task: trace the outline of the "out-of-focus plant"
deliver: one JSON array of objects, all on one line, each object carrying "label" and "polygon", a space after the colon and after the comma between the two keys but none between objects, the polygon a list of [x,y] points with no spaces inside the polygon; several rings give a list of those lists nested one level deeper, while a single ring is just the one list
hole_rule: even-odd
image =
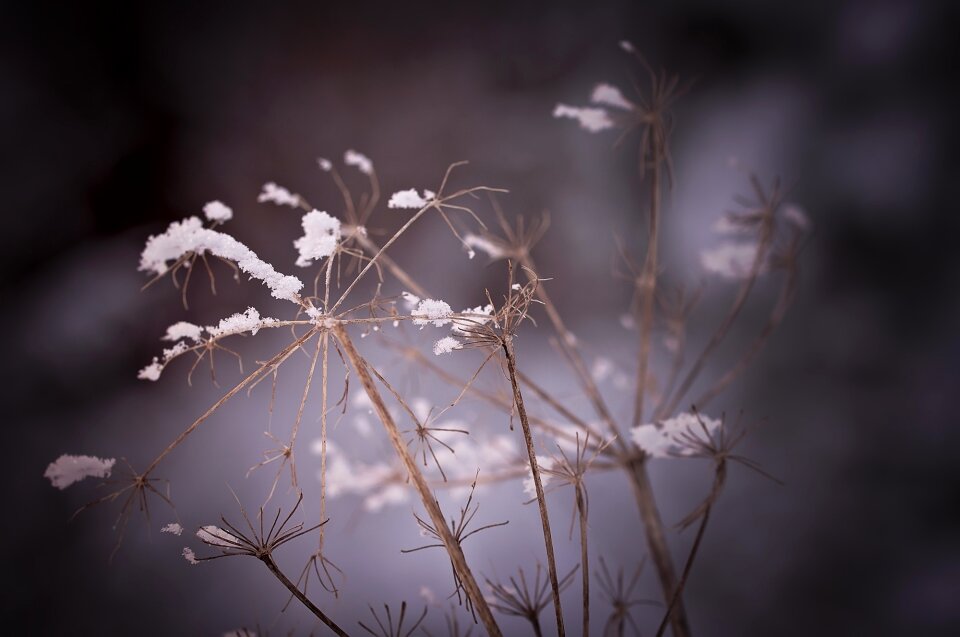
[{"label": "out-of-focus plant", "polygon": [[[370,158],[350,150],[343,163],[365,176],[369,187],[357,198],[333,161],[318,160],[343,195],[340,217],[315,208],[302,196],[274,183],[264,184],[259,202],[302,210],[303,235],[294,242],[296,265],[312,272],[312,281],[283,274],[221,228],[234,217],[231,209],[217,200],[204,206],[205,219],[189,217],[148,238],[139,267],[152,276],[148,285],[168,277],[178,288],[186,310],[188,287],[201,263],[214,292],[215,260],[265,286],[273,297],[291,303],[287,318],[264,317],[254,306],[207,326],[181,321],[169,327],[162,339],[172,344],[138,373],[141,380],[156,381],[175,361],[188,360],[187,380],[205,359],[214,380],[216,353],[242,358],[228,343],[240,335],[290,329],[290,341],[226,392],[138,471],[124,461],[127,476],[111,479],[116,460],[64,455],[50,465],[45,475],[60,489],[86,477],[108,478],[114,489],[91,504],[118,501],[117,545],[134,510],[147,512],[154,497],[172,508],[168,484],[155,475],[165,460],[234,395],[270,380],[272,414],[279,369],[300,351],[310,360],[290,434],[267,433],[275,444],[251,470],[277,467],[266,501],[270,502],[285,473],[299,500],[289,514],[270,517],[263,505],[252,520],[241,505],[244,524],[201,525],[195,535],[216,553],[201,557],[188,545],[182,555],[191,565],[234,554],[254,557],[330,630],[343,636],[351,618],[331,618],[307,592],[311,578],[336,597],[341,571],[324,549],[327,499],[350,493],[360,495],[371,512],[417,495],[424,512],[412,519],[433,546],[446,551],[453,574],[454,595],[490,636],[502,634],[493,611],[525,618],[535,634],[541,634],[541,613],[551,606],[557,634],[568,631],[560,595],[580,570],[581,635],[589,635],[592,600],[590,590],[588,481],[594,472],[621,470],[633,495],[662,594],[663,618],[657,634],[691,635],[682,594],[731,461],[768,475],[755,463],[732,452],[744,433],[702,411],[748,367],[785,315],[797,287],[797,260],[809,223],[798,207],[783,204],[779,181],[768,187],[750,175],[750,195],[718,220],[716,230],[728,238],[700,255],[705,271],[738,286],[728,307],[700,350],[687,352],[687,327],[700,295],[679,289],[664,271],[659,253],[664,195],[673,187],[670,107],[687,90],[676,78],[653,70],[630,44],[622,43],[644,74],[631,99],[608,83],[595,86],[589,107],[556,105],[554,116],[574,119],[588,132],[620,131],[619,144],[636,144],[639,176],[650,198],[638,207],[648,215],[645,242],[617,242],[618,272],[632,287],[622,322],[636,334],[634,378],[612,390],[632,394],[630,419],[616,419],[604,381],[613,364],[605,358],[589,361],[550,294],[555,282],[544,277],[534,258],[548,227],[547,218],[510,220],[494,196],[505,191],[487,186],[451,187],[451,177],[462,162],[451,165],[434,191],[411,189],[394,192],[385,207],[406,219],[381,245],[367,228],[380,203],[379,181]],[[521,481],[539,515],[543,546],[532,584],[520,569],[509,585],[486,580],[490,595],[484,595],[464,550],[463,541],[476,532],[508,533],[504,523],[477,519],[476,486],[504,480]],[[477,306],[457,312],[390,255],[390,248],[429,214],[441,218],[471,260],[479,251],[504,268],[502,289],[475,291]],[[715,464],[715,479],[707,497],[678,527],[699,523],[695,540],[678,578],[647,466],[659,458],[706,458]],[[373,413],[382,425],[393,454],[369,464],[353,459],[329,438],[328,417],[337,410]],[[517,334],[530,329],[551,330],[560,362],[580,386],[591,414],[523,365],[527,353],[515,343]],[[761,276],[780,276],[780,292],[753,340],[730,361],[716,361],[721,372],[710,380],[702,376],[755,292]],[[397,352],[419,373],[455,387],[456,396],[440,411],[402,389],[390,374],[372,366],[357,340],[372,334],[369,347]],[[640,569],[625,583],[622,568],[614,579],[601,557],[601,570],[592,573],[608,606],[605,634],[638,628],[631,609],[644,602],[634,595]],[[547,493],[572,491],[580,544],[579,562],[561,578],[554,547]],[[310,448],[320,456],[319,489],[303,484],[295,460],[305,445],[300,435],[310,396],[319,393],[319,430],[311,433]],[[313,531],[320,536],[295,583],[273,561],[273,550]],[[409,622],[404,601],[396,618],[389,608],[358,626],[371,634],[408,635],[425,619]],[[480,427],[455,419],[457,407],[468,396],[498,408],[503,420]],[[434,493],[439,489],[470,490],[465,506],[449,521]],[[471,350],[479,363],[471,377],[461,377],[444,365],[444,358]],[[290,521],[304,496],[319,501],[319,520],[310,527]],[[427,352],[407,338],[404,326],[445,331]],[[488,225],[475,210],[488,194],[495,222]],[[505,391],[485,390],[477,381],[483,374],[500,380]],[[331,396],[331,374],[344,378],[341,393]],[[173,521],[160,530],[180,536],[184,527]],[[367,421],[356,420],[361,436],[373,436]],[[657,378],[652,372],[654,358],[668,371]],[[446,623],[460,631],[455,614]],[[541,582],[540,558],[548,569]]]}]

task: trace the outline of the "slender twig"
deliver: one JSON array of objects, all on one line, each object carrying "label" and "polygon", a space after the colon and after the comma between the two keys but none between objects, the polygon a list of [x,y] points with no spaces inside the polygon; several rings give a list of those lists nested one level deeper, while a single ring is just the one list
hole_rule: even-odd
[{"label": "slender twig", "polygon": [[345,328],[337,323],[333,331],[347,358],[355,369],[364,389],[387,432],[395,451],[402,462],[430,517],[441,538],[453,565],[462,580],[464,590],[471,600],[487,631],[493,637],[498,637],[502,634],[476,581],[469,567],[462,549],[446,525],[444,516],[425,479],[417,464],[411,455],[393,418],[389,412],[364,360],[356,349]]}]

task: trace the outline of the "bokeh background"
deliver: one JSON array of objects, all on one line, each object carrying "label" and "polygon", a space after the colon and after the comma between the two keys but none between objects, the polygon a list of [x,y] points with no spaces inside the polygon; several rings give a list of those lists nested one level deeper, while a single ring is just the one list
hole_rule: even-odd
[{"label": "bokeh background", "polygon": [[[315,625],[298,607],[280,614],[285,595],[257,564],[235,559],[189,568],[178,555],[187,538],[162,537],[136,517],[114,562],[108,563],[114,509],[98,508],[69,523],[70,513],[97,493],[89,484],[58,493],[41,477],[46,464],[63,452],[118,456],[142,464],[219,394],[200,373],[191,389],[174,368],[156,386],[137,382],[134,373],[157,353],[164,327],[185,317],[208,323],[253,303],[266,314],[281,310],[254,286],[233,286],[224,273],[217,298],[196,291],[187,314],[169,284],[143,291],[136,263],[144,238],[218,197],[235,208],[230,230],[285,272],[294,270],[289,242],[298,235],[298,215],[254,202],[262,182],[276,180],[335,213],[339,199],[314,162],[355,147],[375,160],[385,191],[434,185],[449,162],[470,159],[458,180],[509,188],[508,214],[550,212],[554,224],[538,250],[542,273],[592,356],[607,356],[629,371],[633,335],[618,328],[629,290],[611,276],[613,235],[640,242],[644,220],[631,149],[549,117],[555,102],[583,103],[598,80],[629,86],[637,70],[615,44],[628,38],[656,64],[696,82],[676,108],[676,188],[669,198],[665,242],[669,280],[698,281],[697,253],[710,242],[710,225],[747,184],[729,157],[768,180],[779,174],[815,224],[794,309],[756,365],[717,406],[763,423],[743,448],[786,484],[733,470],[685,597],[697,635],[956,634],[960,629],[960,478],[954,397],[960,378],[955,132],[950,67],[956,14],[948,2],[763,3],[741,2],[400,4],[394,3],[5,3],[0,21],[3,149],[2,317],[6,458],[3,576],[5,630],[16,635],[215,635],[240,626],[307,634]],[[442,595],[450,588],[443,555],[398,556],[421,542],[407,504],[371,516],[348,498],[333,505],[329,548],[348,576],[343,599],[319,598],[335,617],[354,629],[369,603],[409,601],[419,610],[422,584]],[[166,469],[185,525],[237,514],[226,484],[255,507],[273,473],[242,477],[265,448],[266,393],[234,402],[172,458]],[[456,306],[480,302],[475,291],[502,284],[502,271],[467,260],[438,223],[430,222],[395,255]],[[479,518],[512,524],[474,537],[467,553],[482,573],[503,575],[539,554],[535,511],[521,506],[518,485],[485,492]],[[620,476],[601,476],[592,485],[592,552],[630,571],[645,552],[639,523]],[[708,488],[708,468],[663,463],[652,468],[666,521],[678,521]],[[564,388],[543,337],[532,330],[524,346],[532,369]],[[571,499],[558,491],[554,510],[563,559],[577,554],[564,532]],[[731,288],[711,282],[699,338],[730,296]],[[268,336],[240,343],[248,363],[277,349]],[[425,380],[413,389],[440,404],[451,392]],[[660,612],[641,608],[635,617],[652,633]],[[279,397],[296,397],[301,378],[293,370]],[[283,557],[295,572],[312,539]],[[653,572],[646,569],[640,595],[657,598]],[[463,418],[475,423],[495,418],[467,404]],[[442,635],[442,608],[432,609],[428,626]],[[367,349],[387,373],[404,370]],[[691,539],[685,534],[672,537],[679,558]],[[451,364],[465,371],[474,363],[467,354]],[[316,461],[303,452],[306,481]],[[734,333],[728,354],[750,335]],[[155,508],[154,528],[171,516]],[[762,320],[762,301],[745,318]],[[597,629],[607,612],[597,601]],[[565,599],[575,609],[576,585]],[[384,229],[396,222],[381,210]]]}]

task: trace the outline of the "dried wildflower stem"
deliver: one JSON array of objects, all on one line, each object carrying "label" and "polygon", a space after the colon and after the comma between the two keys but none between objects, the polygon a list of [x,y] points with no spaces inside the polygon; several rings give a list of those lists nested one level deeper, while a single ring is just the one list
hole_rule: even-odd
[{"label": "dried wildflower stem", "polygon": [[575,484],[576,506],[579,519],[580,531],[582,586],[583,620],[582,637],[589,637],[590,606],[588,545],[587,540],[587,521],[586,498],[582,484]]},{"label": "dried wildflower stem", "polygon": [[673,412],[690,389],[709,357],[724,339],[745,305],[748,298],[757,280],[762,266],[766,258],[772,237],[771,229],[765,229],[760,239],[755,258],[748,276],[741,286],[731,307],[724,319],[714,332],[711,338],[686,375],[670,401],[666,402],[663,411],[655,416],[661,418]]},{"label": "dried wildflower stem", "polygon": [[[379,258],[382,265],[401,283],[411,292],[423,298],[430,297],[429,293],[421,286],[398,264],[386,254],[382,254]],[[365,251],[375,256],[381,251],[380,247],[366,235],[358,233],[355,236],[356,240]]]},{"label": "dried wildflower stem", "polygon": [[[671,600],[677,588],[675,570],[666,539],[663,525],[646,468],[645,458],[638,458],[629,462],[627,467],[647,539],[648,549],[655,566],[665,600]],[[682,601],[678,596],[674,603],[670,617],[674,636],[685,637],[690,634]]]},{"label": "dried wildflower stem", "polygon": [[150,464],[143,472],[142,477],[146,477],[157,467],[159,463],[218,409],[241,390],[263,376],[269,371],[274,369],[282,363],[304,343],[315,334],[316,330],[311,330],[288,345],[271,359],[266,362],[235,386],[175,438]]},{"label": "dried wildflower stem", "polygon": [[553,541],[542,482],[529,422],[520,389],[516,368],[514,347],[511,334],[508,332],[503,335],[502,345],[505,355],[516,407],[521,424],[535,486],[543,531],[548,565],[548,571],[552,588],[557,627],[559,637],[563,637],[565,633]]},{"label": "dried wildflower stem", "polygon": [[[652,160],[652,167],[650,185],[650,200],[649,233],[645,260],[639,283],[642,294],[639,320],[640,328],[640,343],[638,351],[638,365],[632,426],[637,427],[642,423],[647,382],[651,336],[653,324],[653,314],[656,289],[656,279],[658,263],[659,223],[661,200],[661,165],[665,158],[665,152],[659,144],[654,141],[654,156]],[[661,139],[656,134],[653,139]]]},{"label": "dried wildflower stem", "polygon": [[[320,520],[326,520],[326,491],[327,461],[327,414],[328,392],[328,377],[329,333],[325,332],[320,336],[322,349],[321,386],[321,459],[320,482]],[[320,527],[318,544],[319,550],[323,549],[325,525]]]},{"label": "dried wildflower stem", "polygon": [[362,385],[384,426],[397,454],[403,463],[411,481],[417,490],[436,530],[462,582],[464,590],[472,602],[489,635],[496,637],[503,635],[469,567],[461,547],[454,537],[436,500],[430,490],[428,483],[411,455],[368,370],[365,360],[361,357],[343,326],[338,324],[333,329],[335,336],[342,346],[344,353],[355,369]]},{"label": "dried wildflower stem", "polygon": [[[543,285],[538,285],[535,292],[538,300],[542,303],[547,315],[559,337],[560,346],[568,361],[581,383],[590,401],[597,413],[607,426],[622,450],[626,450],[625,444],[620,437],[616,423],[578,350],[575,337],[566,326],[555,305]],[[535,278],[536,269],[532,258],[528,253],[524,253],[519,260],[531,281]]]},{"label": "dried wildflower stem", "polygon": [[271,572],[290,592],[294,596],[318,618],[336,634],[342,637],[349,637],[349,635],[312,602],[279,568],[274,561],[269,553],[266,553],[259,558],[267,567]]},{"label": "dried wildflower stem", "polygon": [[759,334],[743,354],[736,364],[731,368],[694,402],[701,409],[718,395],[748,367],[752,360],[763,348],[770,336],[781,323],[792,302],[795,291],[797,279],[797,271],[795,267],[791,267],[776,303],[766,323]]},{"label": "dried wildflower stem", "polygon": [[681,594],[687,581],[700,546],[709,520],[713,504],[718,496],[725,480],[726,472],[726,464],[722,459],[717,465],[713,485],[702,512],[701,521],[692,546],[684,567],[679,584],[670,602],[655,637],[662,637],[666,628],[671,612],[680,599]]}]

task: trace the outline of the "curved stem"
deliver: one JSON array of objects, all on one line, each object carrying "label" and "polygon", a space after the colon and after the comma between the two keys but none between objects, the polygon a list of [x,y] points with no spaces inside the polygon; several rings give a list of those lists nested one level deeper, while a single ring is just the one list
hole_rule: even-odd
[{"label": "curved stem", "polygon": [[512,337],[509,333],[504,336],[502,343],[505,354],[508,370],[518,414],[521,424],[532,475],[533,475],[543,532],[557,625],[558,637],[564,637],[565,633],[560,597],[556,563],[551,530],[540,473],[538,465],[530,426],[519,385],[516,368]]},{"label": "curved stem", "polygon": [[279,581],[284,584],[289,591],[293,595],[318,618],[336,634],[342,637],[349,637],[349,635],[315,605],[278,567],[273,560],[271,556],[268,554],[259,558]]}]

